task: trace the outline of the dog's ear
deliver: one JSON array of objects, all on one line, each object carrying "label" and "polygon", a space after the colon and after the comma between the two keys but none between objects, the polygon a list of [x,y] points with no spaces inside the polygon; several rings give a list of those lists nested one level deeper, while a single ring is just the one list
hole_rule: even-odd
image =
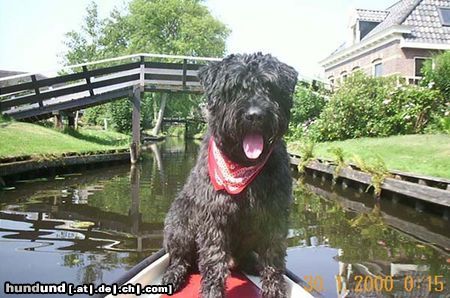
[{"label": "dog's ear", "polygon": [[219,68],[219,62],[210,62],[210,63],[202,67],[198,70],[198,77],[201,85],[203,86],[205,93],[209,94],[209,92],[214,84]]},{"label": "dog's ear", "polygon": [[207,107],[209,108],[213,106],[217,97],[214,93],[215,93],[222,88],[219,87],[223,84],[223,80],[219,80],[219,73],[222,65],[222,61],[215,62],[211,62],[207,65],[200,68],[198,72],[198,76],[200,83],[203,87],[205,96],[207,100]]},{"label": "dog's ear", "polygon": [[286,64],[282,63],[280,64],[279,73],[279,84],[290,96],[294,93],[297,82],[298,76],[298,72],[292,67]]}]

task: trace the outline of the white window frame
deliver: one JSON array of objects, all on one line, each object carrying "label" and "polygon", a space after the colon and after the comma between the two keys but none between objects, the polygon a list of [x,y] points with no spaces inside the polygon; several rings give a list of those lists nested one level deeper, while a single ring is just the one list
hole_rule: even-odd
[{"label": "white window frame", "polygon": [[334,85],[335,83],[335,77],[332,75],[328,77],[328,82],[329,80],[330,85]]},{"label": "white window frame", "polygon": [[444,22],[444,18],[442,12],[442,10],[446,10],[450,12],[450,7],[438,7],[438,11],[440,19],[442,25],[446,27],[450,27],[450,23],[446,23]]},{"label": "white window frame", "polygon": [[414,72],[413,76],[416,78],[420,78],[424,77],[422,75],[420,76],[416,76],[416,60],[419,59],[430,60],[434,61],[433,60],[431,57],[427,57],[415,56],[414,59]]},{"label": "white window frame", "polygon": [[[382,77],[383,75],[383,60],[380,58],[373,60],[372,63],[373,67],[372,65],[372,73],[373,77]],[[376,71],[376,67],[379,65],[381,65],[381,72],[379,76],[377,76]]]}]

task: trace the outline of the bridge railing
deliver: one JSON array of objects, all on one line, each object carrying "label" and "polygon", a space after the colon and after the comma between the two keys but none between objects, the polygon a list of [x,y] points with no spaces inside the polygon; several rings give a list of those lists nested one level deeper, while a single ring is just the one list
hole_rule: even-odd
[{"label": "bridge railing", "polygon": [[[0,111],[19,119],[37,115],[48,115],[51,111],[70,107],[74,109],[93,105],[107,100],[107,96],[100,97],[98,96],[121,90],[124,96],[124,89],[130,89],[134,86],[139,85],[143,91],[202,92],[197,77],[197,70],[208,61],[215,61],[219,58],[210,58],[147,54],[132,55],[69,66],[61,69],[65,74],[49,77],[40,77],[35,73],[23,74],[0,79]],[[67,101],[84,100],[79,102],[67,105]],[[92,98],[98,97],[98,102]]]}]

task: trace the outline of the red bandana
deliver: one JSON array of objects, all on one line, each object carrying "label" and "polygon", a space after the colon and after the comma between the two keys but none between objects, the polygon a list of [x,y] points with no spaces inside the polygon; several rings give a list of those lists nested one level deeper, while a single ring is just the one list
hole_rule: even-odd
[{"label": "red bandana", "polygon": [[257,165],[246,167],[240,165],[230,160],[224,155],[222,153],[216,145],[212,136],[211,138],[210,136],[208,152],[208,169],[210,178],[215,190],[224,190],[230,194],[238,194],[244,190],[257,176],[264,166],[271,152],[267,154],[266,158]]}]

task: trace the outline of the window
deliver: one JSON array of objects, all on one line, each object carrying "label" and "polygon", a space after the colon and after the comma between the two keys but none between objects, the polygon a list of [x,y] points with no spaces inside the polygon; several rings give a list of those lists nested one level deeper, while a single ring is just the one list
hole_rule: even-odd
[{"label": "window", "polygon": [[450,8],[439,8],[439,13],[442,25],[445,26],[450,26]]},{"label": "window", "polygon": [[359,66],[355,66],[354,68],[353,66],[352,72],[355,72],[361,69],[360,68]]},{"label": "window", "polygon": [[383,73],[383,65],[381,59],[377,59],[373,61],[373,76],[376,77],[381,77]]},{"label": "window", "polygon": [[331,86],[332,85],[333,87],[334,83],[334,76],[330,76],[329,78],[328,76],[328,80]]},{"label": "window", "polygon": [[415,58],[415,77],[422,77],[422,75],[421,71],[423,67],[425,62],[430,59],[424,58]]},{"label": "window", "polygon": [[344,72],[340,72],[342,73],[340,74],[343,81],[348,77],[346,76],[348,76],[346,71],[342,71]]}]

